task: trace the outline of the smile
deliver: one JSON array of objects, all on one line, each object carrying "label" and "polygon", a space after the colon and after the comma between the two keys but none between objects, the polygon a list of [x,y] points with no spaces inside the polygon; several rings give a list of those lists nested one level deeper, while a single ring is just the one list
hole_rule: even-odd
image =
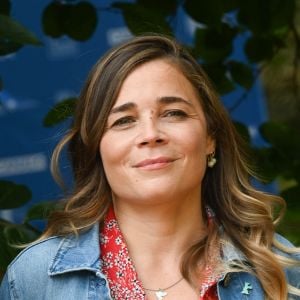
[{"label": "smile", "polygon": [[134,168],[138,168],[148,170],[155,170],[163,168],[169,165],[177,159],[173,159],[165,157],[160,157],[158,158],[152,159],[148,159],[144,160],[133,166]]}]

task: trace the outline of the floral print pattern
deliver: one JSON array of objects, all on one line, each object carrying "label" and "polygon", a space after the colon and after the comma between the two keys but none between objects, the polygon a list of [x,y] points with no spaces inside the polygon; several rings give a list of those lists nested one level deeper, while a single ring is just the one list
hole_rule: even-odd
[{"label": "floral print pattern", "polygon": [[[104,225],[100,234],[101,265],[102,271],[107,276],[112,298],[115,300],[147,300],[146,294],[143,288],[142,284],[139,280],[131,258],[130,258],[127,246],[120,230],[114,212],[113,207],[111,207],[108,212],[104,221]],[[218,300],[216,285],[217,277],[212,273],[212,268],[208,266],[206,269],[206,275],[201,284],[199,300]]]}]

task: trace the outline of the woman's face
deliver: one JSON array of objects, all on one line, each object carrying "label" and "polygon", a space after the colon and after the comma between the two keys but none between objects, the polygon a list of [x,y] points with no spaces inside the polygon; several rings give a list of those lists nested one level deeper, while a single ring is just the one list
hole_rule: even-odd
[{"label": "woman's face", "polygon": [[162,201],[170,198],[195,197],[199,200],[201,189],[201,182],[205,172],[207,155],[214,151],[215,143],[213,139],[208,136],[206,122],[197,94],[191,84],[180,71],[165,60],[159,59],[144,64],[138,67],[125,79],[115,104],[110,113],[107,123],[107,129],[100,143],[100,152],[107,178],[116,199],[127,201]]}]

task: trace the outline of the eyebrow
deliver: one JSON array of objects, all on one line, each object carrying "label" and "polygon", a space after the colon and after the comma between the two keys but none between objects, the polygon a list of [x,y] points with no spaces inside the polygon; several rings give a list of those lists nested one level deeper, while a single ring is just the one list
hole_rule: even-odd
[{"label": "eyebrow", "polygon": [[119,106],[112,108],[110,113],[112,114],[122,112],[133,109],[134,108],[137,106],[135,103],[131,102],[126,102],[128,103],[125,103]]},{"label": "eyebrow", "polygon": [[189,101],[184,99],[180,97],[174,96],[163,96],[165,97],[158,98],[158,102],[164,104],[181,103],[187,104],[188,106],[192,106],[192,105]]},{"label": "eyebrow", "polygon": [[[158,97],[157,102],[160,104],[164,104],[183,103],[189,106],[193,106],[190,102],[180,97],[174,96],[164,96],[159,98]],[[115,107],[111,109],[111,114],[119,113],[133,109],[137,107],[137,104],[133,102],[128,102],[116,107]]]}]

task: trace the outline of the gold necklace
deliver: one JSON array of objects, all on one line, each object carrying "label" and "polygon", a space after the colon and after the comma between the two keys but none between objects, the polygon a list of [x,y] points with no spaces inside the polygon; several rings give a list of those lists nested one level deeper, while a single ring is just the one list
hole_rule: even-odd
[{"label": "gold necklace", "polygon": [[173,287],[183,280],[183,277],[181,278],[171,285],[163,289],[159,288],[160,289],[152,289],[144,288],[144,290],[148,291],[153,292],[155,293],[157,300],[162,300],[169,294],[166,291]]}]

